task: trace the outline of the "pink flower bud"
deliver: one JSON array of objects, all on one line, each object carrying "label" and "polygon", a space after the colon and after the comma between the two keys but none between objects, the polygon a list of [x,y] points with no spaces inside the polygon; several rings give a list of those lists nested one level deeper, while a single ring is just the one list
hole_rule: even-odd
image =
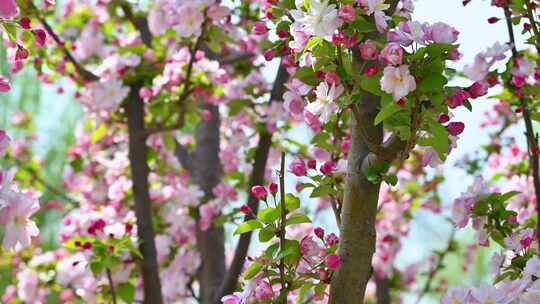
[{"label": "pink flower bud", "polygon": [[24,17],[19,20],[19,25],[24,29],[30,29],[31,27],[31,22],[30,18],[26,17]]},{"label": "pink flower bud", "polygon": [[370,40],[367,40],[366,42],[359,44],[359,48],[361,57],[364,60],[373,60],[377,59],[378,54],[378,50],[374,42]]},{"label": "pink flower bud", "polygon": [[338,17],[342,20],[346,22],[348,22],[354,20],[355,16],[355,10],[352,6],[348,5],[345,5],[341,6],[338,12]]},{"label": "pink flower bud", "polygon": [[263,55],[266,61],[270,61],[274,58],[275,54],[274,50],[270,49],[269,49],[265,51]]},{"label": "pink flower bud", "polygon": [[334,33],[332,37],[332,41],[334,45],[338,46],[345,43],[347,39],[346,38],[344,33],[342,32],[336,32],[338,33]]},{"label": "pink flower bud", "polygon": [[488,17],[488,22],[489,24],[493,24],[497,23],[500,19],[496,17],[490,17],[489,19]]},{"label": "pink flower bud", "polygon": [[47,35],[45,31],[41,29],[34,29],[33,32],[35,36],[35,44],[39,47],[45,46]]},{"label": "pink flower bud", "polygon": [[314,228],[314,234],[319,238],[322,240],[323,240],[324,236],[325,233],[323,228],[319,227],[315,227],[317,228]]},{"label": "pink flower bud", "polygon": [[11,89],[11,85],[8,79],[5,77],[1,75],[0,76],[0,92],[9,92]]},{"label": "pink flower bud", "polygon": [[470,87],[469,87],[468,91],[472,99],[473,98],[477,98],[481,96],[483,96],[487,94],[488,86],[487,82],[483,81],[477,81]]},{"label": "pink flower bud", "polygon": [[258,185],[256,185],[251,188],[251,190],[252,194],[258,199],[265,199],[267,194],[265,187]]},{"label": "pink flower bud", "polygon": [[445,113],[440,113],[438,117],[438,121],[441,123],[447,123],[450,119],[449,115]]},{"label": "pink flower bud", "polygon": [[336,72],[331,71],[331,72],[326,73],[325,77],[325,81],[331,84],[334,84],[338,82],[339,81],[339,77]]},{"label": "pink flower bud", "polygon": [[18,61],[22,60],[27,59],[29,55],[29,51],[26,48],[19,46],[16,52],[15,56],[15,60]]},{"label": "pink flower bud", "polygon": [[370,67],[366,67],[364,71],[364,74],[369,77],[372,77],[377,74],[379,70],[377,66],[368,66]]},{"label": "pink flower bud", "polygon": [[465,127],[464,123],[460,122],[450,122],[447,127],[449,134],[453,136],[457,136],[463,132]]},{"label": "pink flower bud", "polygon": [[258,21],[254,23],[252,32],[253,32],[254,35],[262,35],[266,34],[268,30],[265,23],[261,21]]},{"label": "pink flower bud", "polygon": [[336,245],[339,241],[339,238],[333,233],[329,233],[325,238],[325,242],[327,246],[332,246]]},{"label": "pink flower bud", "polygon": [[273,182],[269,184],[269,190],[274,196],[277,193],[278,189],[278,185],[275,183]]},{"label": "pink flower bud", "polygon": [[336,254],[329,254],[325,259],[325,263],[328,268],[332,270],[334,270],[338,268],[340,264],[340,257]]},{"label": "pink flower bud", "polygon": [[321,167],[320,169],[321,173],[328,176],[332,174],[336,167],[336,163],[332,161],[326,161]]},{"label": "pink flower bud", "polygon": [[251,214],[252,212],[252,208],[246,204],[243,205],[239,207],[241,208],[239,208],[241,212],[247,214]]},{"label": "pink flower bud", "polygon": [[311,159],[307,161],[307,167],[310,169],[316,169],[316,163],[317,163],[315,159]]},{"label": "pink flower bud", "polygon": [[382,63],[389,65],[398,65],[402,64],[403,60],[403,50],[401,46],[397,43],[393,42],[394,43],[388,43],[381,52],[379,56],[379,60],[380,59]]}]

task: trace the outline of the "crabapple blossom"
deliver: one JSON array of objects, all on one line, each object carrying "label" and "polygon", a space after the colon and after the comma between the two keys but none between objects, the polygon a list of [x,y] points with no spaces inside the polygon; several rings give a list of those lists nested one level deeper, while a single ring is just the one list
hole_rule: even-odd
[{"label": "crabapple blossom", "polygon": [[323,122],[327,122],[331,115],[334,114],[337,109],[337,105],[335,102],[340,96],[343,93],[344,89],[341,85],[332,84],[331,88],[327,82],[321,82],[317,87],[315,91],[316,95],[316,100],[308,104],[304,109],[312,114],[320,117]]},{"label": "crabapple blossom", "polygon": [[290,12],[296,22],[298,22],[301,26],[302,30],[312,35],[321,37],[326,40],[331,41],[333,33],[342,25],[343,21],[338,16],[338,11],[335,4],[329,4],[327,0],[308,0],[309,6],[306,13],[298,7]]},{"label": "crabapple blossom", "polygon": [[383,72],[383,76],[380,81],[381,89],[386,92],[393,95],[394,100],[397,101],[403,98],[416,89],[416,82],[414,77],[410,73],[408,65],[402,65],[398,67],[389,66],[385,67]]},{"label": "crabapple blossom", "polygon": [[19,13],[19,8],[15,0],[3,0],[0,4],[0,18],[6,19],[10,19],[17,16]]}]

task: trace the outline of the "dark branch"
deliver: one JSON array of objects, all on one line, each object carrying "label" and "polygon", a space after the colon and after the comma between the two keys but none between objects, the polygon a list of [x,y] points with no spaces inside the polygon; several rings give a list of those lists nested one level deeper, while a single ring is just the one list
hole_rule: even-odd
[{"label": "dark branch", "polygon": [[178,159],[183,167],[190,172],[194,171],[193,170],[192,161],[192,153],[190,153],[186,147],[177,141],[175,141],[175,153]]},{"label": "dark branch", "polygon": [[78,74],[85,80],[90,81],[94,81],[99,80],[99,77],[86,69],[77,61],[71,53],[65,46],[65,45],[61,38],[56,34],[52,28],[44,18],[40,16],[37,17],[45,29],[48,33],[62,50],[67,59],[73,64]]},{"label": "dark branch", "polygon": [[[257,213],[259,205],[258,199],[252,195],[250,190],[253,185],[261,185],[264,181],[264,175],[269,152],[272,142],[272,135],[265,132],[260,135],[257,148],[255,154],[253,168],[251,173],[250,182],[247,191],[249,193],[248,204],[255,214]],[[235,289],[247,255],[251,239],[251,232],[242,234],[237,245],[232,262],[227,272],[220,296],[223,296],[232,293]],[[270,102],[281,100],[285,88],[284,84],[288,81],[288,74],[284,66],[280,64],[273,86],[270,97]]]}]

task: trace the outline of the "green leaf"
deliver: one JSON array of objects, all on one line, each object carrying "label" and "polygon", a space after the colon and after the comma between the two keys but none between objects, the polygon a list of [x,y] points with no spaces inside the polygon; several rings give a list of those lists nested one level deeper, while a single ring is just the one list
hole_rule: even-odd
[{"label": "green leaf", "polygon": [[375,25],[371,22],[370,22],[362,16],[357,16],[355,20],[352,23],[352,27],[356,30],[354,31],[363,32],[371,32],[376,30],[376,29]]},{"label": "green leaf", "polygon": [[398,179],[397,175],[393,174],[392,174],[385,176],[385,182],[392,186],[396,186],[397,185]]},{"label": "green leaf", "polygon": [[240,224],[235,231],[234,234],[237,235],[245,233],[250,232],[257,229],[263,228],[263,227],[262,223],[257,220],[253,220],[253,219]]},{"label": "green leaf", "polygon": [[132,303],[134,299],[135,293],[135,289],[134,285],[128,282],[118,284],[116,292],[121,299],[127,303]]},{"label": "green leaf", "polygon": [[275,235],[275,233],[272,227],[270,226],[268,226],[260,230],[259,231],[258,237],[260,242],[263,243],[270,241]]},{"label": "green leaf", "polygon": [[512,191],[510,192],[505,193],[500,196],[500,201],[503,202],[504,202],[521,193],[516,191]]},{"label": "green leaf", "polygon": [[101,261],[93,260],[95,261],[91,261],[89,266],[93,274],[97,275],[101,273],[103,269],[103,263],[102,265]]},{"label": "green leaf", "polygon": [[295,264],[300,258],[301,257],[300,246],[299,242],[295,240],[289,240],[285,239],[283,245],[277,258],[279,259],[284,258],[286,264]]},{"label": "green leaf", "polygon": [[386,104],[376,116],[374,121],[374,125],[378,125],[379,124],[388,118],[393,114],[403,109],[394,102],[389,102],[391,103]]},{"label": "green leaf", "polygon": [[311,223],[311,222],[310,218],[306,215],[305,214],[295,213],[297,214],[292,214],[286,221],[286,225],[300,224],[303,223]]},{"label": "green leaf", "polygon": [[326,195],[332,192],[333,188],[329,185],[321,185],[321,186],[314,188],[310,196],[312,198],[321,197]]},{"label": "green leaf", "polygon": [[280,216],[280,212],[278,209],[270,207],[263,209],[258,213],[258,218],[265,223],[269,223],[273,222],[279,218]]},{"label": "green leaf", "polygon": [[250,264],[250,265],[246,270],[243,275],[246,280],[249,280],[253,278],[262,268],[262,264],[255,262],[254,262]]},{"label": "green leaf", "polygon": [[91,142],[94,143],[98,142],[101,139],[106,135],[107,131],[107,127],[103,122],[97,129],[92,132],[91,137]]},{"label": "green leaf", "polygon": [[300,199],[294,195],[290,193],[287,193],[285,197],[285,206],[288,211],[292,211],[298,209],[300,206]]},{"label": "green leaf", "polygon": [[310,38],[304,49],[304,52],[311,49],[313,47],[317,45],[323,41],[321,37],[315,36]]},{"label": "green leaf", "polygon": [[311,68],[307,67],[302,67],[295,72],[294,78],[298,79],[305,83],[309,85],[314,86],[318,85],[320,81],[316,76],[315,72]]},{"label": "green leaf", "polygon": [[440,91],[448,81],[443,75],[439,74],[430,74],[425,77],[418,85],[417,90],[423,92],[427,92]]},{"label": "green leaf", "polygon": [[363,90],[378,96],[381,96],[385,94],[381,89],[380,86],[380,79],[382,75],[381,71],[379,73],[371,77],[370,77],[363,75],[359,77],[360,79],[360,86]]}]

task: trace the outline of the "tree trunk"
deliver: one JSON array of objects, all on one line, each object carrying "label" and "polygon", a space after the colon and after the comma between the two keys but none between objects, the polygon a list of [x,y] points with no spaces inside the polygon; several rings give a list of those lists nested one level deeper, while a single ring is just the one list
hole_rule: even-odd
[{"label": "tree trunk", "polygon": [[[220,183],[223,173],[219,157],[220,145],[220,119],[218,107],[207,103],[203,101],[199,101],[199,108],[211,111],[212,115],[212,119],[208,121],[202,120],[198,125],[196,131],[196,148],[191,158],[192,164],[192,174],[194,182],[202,189],[205,194],[205,202],[215,197],[212,191],[214,187]],[[220,288],[225,276],[225,264],[224,231],[223,227],[211,227],[205,231],[200,230],[197,224],[197,246],[201,256],[202,265],[199,271],[200,297],[200,304],[214,304],[220,292]]]},{"label": "tree trunk", "polygon": [[144,115],[144,103],[140,98],[138,94],[140,87],[136,86],[132,86],[130,92],[129,99],[125,106],[128,122],[129,148],[129,157],[130,163],[136,214],[139,243],[139,248],[143,258],[140,262],[142,274],[144,294],[144,303],[149,304],[159,304],[163,303],[161,292],[161,288],[154,236],[155,236],[153,228],[151,205],[149,194],[148,180],[149,168],[147,162],[146,152],[147,150],[146,143]]},{"label": "tree trunk", "polygon": [[380,184],[374,184],[367,180],[363,172],[372,156],[362,136],[362,130],[365,130],[371,141],[380,146],[382,142],[382,124],[374,127],[373,122],[379,108],[379,97],[367,94],[362,98],[359,107],[363,121],[357,121],[353,116],[352,121],[351,147],[348,156],[348,165],[341,219],[340,236],[338,251],[341,261],[340,266],[333,275],[331,286],[329,303],[336,304],[342,304],[363,303],[366,285],[372,274],[371,265],[372,257],[375,250],[375,220],[379,194]]}]

